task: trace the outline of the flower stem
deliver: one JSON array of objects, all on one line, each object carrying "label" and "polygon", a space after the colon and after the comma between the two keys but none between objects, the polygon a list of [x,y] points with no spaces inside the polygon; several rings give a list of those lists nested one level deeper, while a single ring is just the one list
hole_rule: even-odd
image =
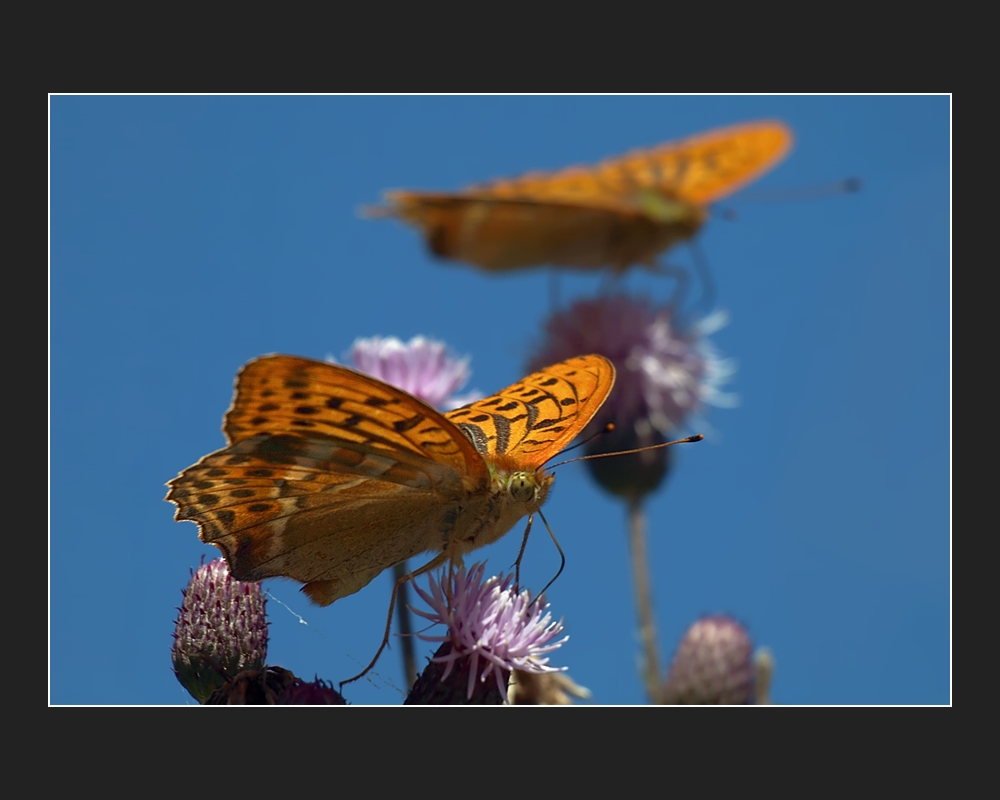
[{"label": "flower stem", "polygon": [[644,652],[642,676],[650,700],[654,705],[661,702],[661,680],[656,639],[656,629],[653,614],[650,581],[646,552],[645,531],[645,519],[640,498],[633,498],[628,501],[629,535],[629,543],[636,597],[640,636]]},{"label": "flower stem", "polygon": [[[398,626],[400,637],[402,660],[407,689],[411,688],[415,683],[417,675],[415,653],[413,641],[411,620],[408,605],[408,581],[400,585],[396,605]],[[405,560],[393,566],[393,581],[395,582],[408,573],[408,565]]]},{"label": "flower stem", "polygon": [[754,703],[760,705],[767,705],[772,703],[770,696],[770,687],[774,670],[774,659],[770,650],[765,647],[759,647],[754,655],[755,687],[754,692],[755,698]]}]

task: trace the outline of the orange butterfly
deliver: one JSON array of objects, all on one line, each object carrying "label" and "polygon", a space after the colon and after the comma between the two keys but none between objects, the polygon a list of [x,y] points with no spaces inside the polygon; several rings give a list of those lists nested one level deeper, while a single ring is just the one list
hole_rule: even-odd
[{"label": "orange butterfly", "polygon": [[228,446],[208,455],[173,479],[166,499],[177,505],[175,519],[196,521],[201,539],[220,548],[234,578],[248,582],[281,575],[305,583],[301,590],[322,606],[360,590],[386,568],[427,550],[439,554],[407,579],[499,539],[526,515],[534,515],[545,501],[554,478],[541,467],[569,444],[599,411],[615,381],[612,363],[601,355],[576,357],[539,371],[493,396],[443,414],[404,391],[343,366],[284,355],[270,355],[248,362],[237,375],[234,401],[223,422]]},{"label": "orange butterfly", "polygon": [[452,192],[386,191],[389,206],[366,209],[370,216],[395,216],[421,230],[431,251],[439,257],[468,262],[488,270],[504,270],[549,264],[588,269],[611,267],[620,273],[633,263],[655,268],[655,257],[673,244],[692,238],[707,220],[707,205],[736,191],[775,166],[789,151],[794,137],[785,124],[776,121],[759,121],[718,129],[646,150],[638,150],[589,166],[578,166],[551,173],[537,172]]}]

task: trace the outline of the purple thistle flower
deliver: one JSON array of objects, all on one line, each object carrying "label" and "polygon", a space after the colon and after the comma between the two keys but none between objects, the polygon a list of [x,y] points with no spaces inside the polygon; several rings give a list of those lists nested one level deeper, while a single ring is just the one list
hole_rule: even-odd
[{"label": "purple thistle flower", "polygon": [[482,398],[482,393],[474,391],[461,395],[455,395],[470,379],[469,357],[457,358],[450,355],[444,343],[416,335],[407,344],[395,337],[358,338],[350,350],[350,361],[356,369],[406,391],[434,407],[443,410],[450,410]]},{"label": "purple thistle flower", "polygon": [[663,686],[663,702],[667,704],[747,704],[753,702],[754,684],[754,669],[752,661],[752,642],[746,629],[732,618],[722,615],[704,616],[692,624],[682,638]]},{"label": "purple thistle flower", "polygon": [[670,306],[655,308],[649,298],[620,294],[589,300],[580,300],[564,311],[554,313],[545,324],[547,339],[529,363],[529,372],[574,356],[593,352],[605,355],[614,363],[617,373],[615,389],[592,424],[592,430],[600,429],[608,422],[630,421],[636,428],[653,429],[667,436],[678,429],[707,403],[718,406],[734,406],[737,396],[719,390],[735,371],[733,361],[721,359],[705,336],[726,325],[727,314],[716,312],[692,325],[680,329]]},{"label": "purple thistle flower", "polygon": [[[588,454],[620,451],[664,443],[699,414],[705,404],[735,406],[737,396],[723,392],[720,388],[736,371],[732,362],[720,358],[706,336],[725,325],[726,315],[720,311],[681,329],[670,306],[655,307],[649,298],[621,294],[577,301],[570,308],[552,315],[545,324],[546,338],[527,367],[531,372],[570,357],[593,352],[607,356],[616,368],[616,383],[609,398],[582,435],[586,439],[613,422],[615,431],[597,436],[586,448]],[[669,461],[669,447],[633,455],[587,461],[588,469],[604,489],[635,500],[656,488],[666,474]]]},{"label": "purple thistle flower", "polygon": [[174,671],[179,681],[199,702],[204,703],[215,689],[245,670],[262,670],[266,659],[268,634],[265,609],[266,603],[259,583],[237,581],[231,577],[225,559],[219,558],[201,566],[194,572],[184,595],[176,623],[172,652]]},{"label": "purple thistle flower", "polygon": [[[511,670],[539,673],[561,672],[567,669],[548,666],[549,658],[543,656],[561,646],[569,637],[549,643],[563,628],[562,621],[553,621],[543,595],[533,602],[528,589],[517,594],[511,587],[513,576],[494,576],[483,581],[485,566],[479,562],[468,573],[464,566],[451,569],[437,581],[431,579],[427,593],[415,585],[414,589],[431,608],[430,612],[410,609],[415,613],[435,623],[445,624],[448,628],[447,635],[438,637],[418,634],[424,641],[451,642],[450,652],[432,658],[433,662],[447,664],[441,680],[445,680],[457,662],[468,659],[469,668],[466,696],[472,698],[477,678],[483,684],[493,673],[499,691],[506,701],[506,682]],[[480,661],[485,662],[480,675]]]}]

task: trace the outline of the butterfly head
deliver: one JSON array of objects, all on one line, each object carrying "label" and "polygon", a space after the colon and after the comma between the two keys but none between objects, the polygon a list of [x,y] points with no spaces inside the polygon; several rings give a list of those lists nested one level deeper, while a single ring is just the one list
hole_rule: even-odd
[{"label": "butterfly head", "polygon": [[498,457],[490,461],[489,466],[493,493],[501,506],[520,516],[538,511],[546,500],[553,481],[554,476],[540,467],[531,469],[511,458]]},{"label": "butterfly head", "polygon": [[496,469],[493,476],[498,490],[503,493],[508,501],[519,505],[523,505],[528,513],[538,510],[545,501],[554,477],[540,469],[533,471],[517,470],[509,471],[501,469]]}]

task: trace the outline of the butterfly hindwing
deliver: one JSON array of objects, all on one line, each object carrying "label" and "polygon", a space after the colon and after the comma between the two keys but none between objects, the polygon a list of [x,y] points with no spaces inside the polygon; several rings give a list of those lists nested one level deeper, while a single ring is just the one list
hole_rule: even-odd
[{"label": "butterfly hindwing", "polygon": [[669,224],[650,215],[649,198],[640,198],[632,208],[619,201],[616,207],[562,202],[453,195],[421,196],[398,192],[395,199],[399,216],[422,230],[431,251],[439,257],[463,261],[494,270],[514,269],[543,264],[593,269],[647,262],[654,255],[674,243],[691,237],[703,221],[704,214],[699,208],[685,204],[657,201],[656,214],[670,216]]},{"label": "butterfly hindwing", "polygon": [[442,470],[443,481],[416,471],[423,485],[408,485],[344,471],[343,464],[297,456],[295,464],[281,464],[252,454],[257,441],[249,439],[207,456],[172,481],[167,499],[178,505],[176,519],[196,521],[202,541],[218,546],[224,552],[234,578],[246,581],[282,576],[308,584],[310,597],[324,605],[360,589],[389,565],[429,550],[440,550],[451,519],[461,508],[476,509],[458,474]]}]

